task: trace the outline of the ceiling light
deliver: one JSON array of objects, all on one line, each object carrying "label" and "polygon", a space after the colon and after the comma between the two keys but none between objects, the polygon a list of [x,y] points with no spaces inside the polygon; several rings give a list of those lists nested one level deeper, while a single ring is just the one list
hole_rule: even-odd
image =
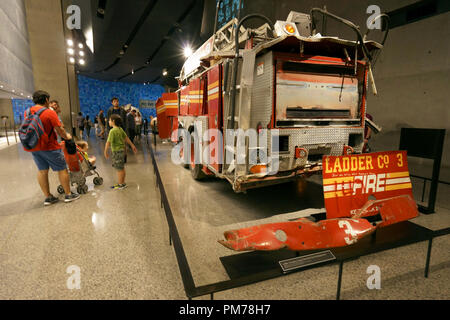
[{"label": "ceiling light", "polygon": [[134,74],[134,70],[132,68],[131,74]]},{"label": "ceiling light", "polygon": [[167,76],[168,72],[167,73],[167,69],[163,69],[162,74],[163,76]]},{"label": "ceiling light", "polygon": [[67,51],[69,55],[74,55],[74,49],[70,48],[67,50]]},{"label": "ceiling light", "polygon": [[83,51],[79,51],[79,55],[82,57],[84,57],[84,55],[85,55]]},{"label": "ceiling light", "polygon": [[80,65],[84,65],[85,64],[85,60],[84,59],[80,59],[79,62]]},{"label": "ceiling light", "polygon": [[81,43],[79,43],[78,46],[81,50],[82,49],[84,48],[84,45]]},{"label": "ceiling light", "polygon": [[187,46],[187,47],[184,48],[184,56],[187,58],[191,56],[193,52],[191,48]]},{"label": "ceiling light", "polygon": [[15,90],[13,88],[12,92],[15,93]]},{"label": "ceiling light", "polygon": [[0,85],[0,88],[3,88],[3,85]]},{"label": "ceiling light", "polygon": [[69,60],[69,62],[73,64],[74,62],[75,64],[75,59],[72,57],[70,57]]},{"label": "ceiling light", "polygon": [[73,46],[74,42],[73,44],[73,40],[69,39],[67,41],[68,46]]}]

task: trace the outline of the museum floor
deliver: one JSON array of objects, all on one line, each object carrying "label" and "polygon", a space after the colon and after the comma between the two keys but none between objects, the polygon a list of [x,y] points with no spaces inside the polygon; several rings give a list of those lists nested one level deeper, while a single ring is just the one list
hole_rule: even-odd
[{"label": "museum floor", "polygon": [[[173,247],[169,245],[168,227],[156,186],[149,151],[145,142],[138,144],[139,154],[128,157],[127,176],[128,188],[124,190],[112,190],[108,187],[115,182],[114,170],[102,155],[103,142],[92,138],[90,152],[97,156],[99,172],[104,179],[104,185],[96,188],[88,178],[89,192],[76,202],[66,204],[61,202],[49,207],[43,207],[43,198],[36,179],[36,169],[31,157],[17,144],[0,150],[0,299],[186,299]],[[321,187],[318,179],[313,179],[303,192],[293,183],[250,191],[246,194],[235,194],[226,181],[212,179],[202,182],[193,181],[188,170],[169,162],[170,146],[159,144],[155,153],[169,200],[196,286],[229,279],[218,257],[235,254],[217,243],[224,231],[242,226],[290,219],[324,211],[321,195]],[[366,256],[344,264],[341,299],[450,299],[450,236],[443,236],[433,240],[430,275],[427,279],[423,276],[428,242],[423,242]],[[335,299],[338,265],[329,265],[214,294],[214,299]],[[450,207],[447,186],[438,193],[439,210],[437,214],[418,217],[413,221],[432,229],[450,227]],[[381,270],[381,290],[369,290],[365,284],[369,275],[365,272],[370,265],[378,265]],[[75,265],[81,268],[81,289],[68,290],[67,283],[69,276],[68,267]],[[57,179],[55,174],[51,174],[51,190],[56,193]],[[199,299],[209,299],[208,295]]]}]

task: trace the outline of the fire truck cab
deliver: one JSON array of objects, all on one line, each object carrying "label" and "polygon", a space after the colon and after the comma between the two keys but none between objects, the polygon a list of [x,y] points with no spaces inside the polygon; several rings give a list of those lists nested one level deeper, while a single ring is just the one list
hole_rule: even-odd
[{"label": "fire truck cab", "polygon": [[[250,15],[239,21],[233,19],[216,32],[185,62],[178,79],[180,86],[178,90],[178,116],[172,127],[172,141],[181,144],[187,140],[178,133],[181,128],[191,134],[191,146],[180,147],[182,154],[190,153],[185,164],[189,166],[195,179],[210,175],[226,179],[231,183],[235,192],[241,192],[251,188],[281,183],[322,172],[322,156],[339,156],[363,151],[366,108],[366,98],[369,82],[375,94],[376,90],[372,74],[372,61],[382,48],[383,44],[366,40],[354,24],[316,7],[309,15],[291,11],[286,21],[278,21],[273,25],[269,19],[260,15]],[[341,22],[354,31],[356,39],[350,40],[324,36],[316,32],[315,21],[318,15]],[[256,29],[245,28],[242,23],[251,18],[261,18],[267,22]],[[249,142],[251,134],[244,135],[251,129],[258,133],[265,129],[264,142],[260,137],[256,146]],[[227,131],[244,133],[242,139]],[[278,162],[274,171],[271,167],[275,158]],[[200,140],[199,147],[194,146],[194,140]],[[258,159],[256,165],[251,159]]]}]

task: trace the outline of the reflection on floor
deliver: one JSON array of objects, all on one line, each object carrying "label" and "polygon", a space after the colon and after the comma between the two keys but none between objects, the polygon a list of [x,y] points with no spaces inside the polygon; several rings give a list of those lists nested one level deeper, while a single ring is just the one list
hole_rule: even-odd
[{"label": "reflection on floor", "polygon": [[1,150],[10,146],[11,146],[21,142],[19,140],[18,134],[16,134],[16,140],[13,132],[9,132],[11,133],[8,133],[8,136],[4,135],[0,136],[0,150]]},{"label": "reflection on floor", "polygon": [[[76,202],[68,204],[60,203],[44,208],[42,195],[35,178],[36,169],[31,157],[17,145],[0,150],[0,299],[186,299],[173,249],[169,244],[167,223],[160,207],[159,192],[156,187],[149,153],[144,143],[138,144],[139,154],[128,157],[127,172],[128,189],[112,190],[108,187],[115,183],[114,170],[101,154],[105,142],[90,138],[90,152],[98,158],[98,171],[104,179],[104,186],[94,187],[92,178],[88,178],[89,192]],[[228,279],[219,257],[235,254],[217,243],[224,230],[265,222],[282,221],[324,211],[319,178],[309,182],[306,190],[301,192],[296,184],[287,184],[261,189],[250,190],[247,194],[235,194],[227,181],[212,179],[201,182],[193,181],[188,170],[170,163],[170,146],[159,144],[156,152],[165,186],[193,275],[197,286]],[[421,243],[361,258],[344,266],[341,299],[450,299],[450,238],[446,236],[434,240],[430,278],[423,278],[427,244]],[[215,299],[335,299],[338,266],[329,266],[297,273],[287,276],[215,294]],[[382,290],[367,290],[367,266],[377,264],[382,271]],[[449,212],[440,212],[436,215],[419,217],[427,227],[440,228],[450,226]],[[71,274],[66,272],[71,265],[80,267],[81,288],[71,290],[66,286]],[[57,179],[55,174],[51,174],[51,187],[56,193]]]}]

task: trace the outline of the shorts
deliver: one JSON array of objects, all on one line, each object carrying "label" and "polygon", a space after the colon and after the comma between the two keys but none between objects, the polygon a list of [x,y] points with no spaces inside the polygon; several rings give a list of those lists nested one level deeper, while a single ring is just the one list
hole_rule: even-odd
[{"label": "shorts", "polygon": [[123,170],[124,169],[125,161],[125,150],[121,150],[117,151],[113,151],[112,154],[112,165],[115,169],[119,170]]},{"label": "shorts", "polygon": [[32,156],[37,166],[39,171],[52,169],[53,171],[58,172],[67,169],[67,165],[62,150],[58,150],[44,151],[38,151],[32,152]]}]

